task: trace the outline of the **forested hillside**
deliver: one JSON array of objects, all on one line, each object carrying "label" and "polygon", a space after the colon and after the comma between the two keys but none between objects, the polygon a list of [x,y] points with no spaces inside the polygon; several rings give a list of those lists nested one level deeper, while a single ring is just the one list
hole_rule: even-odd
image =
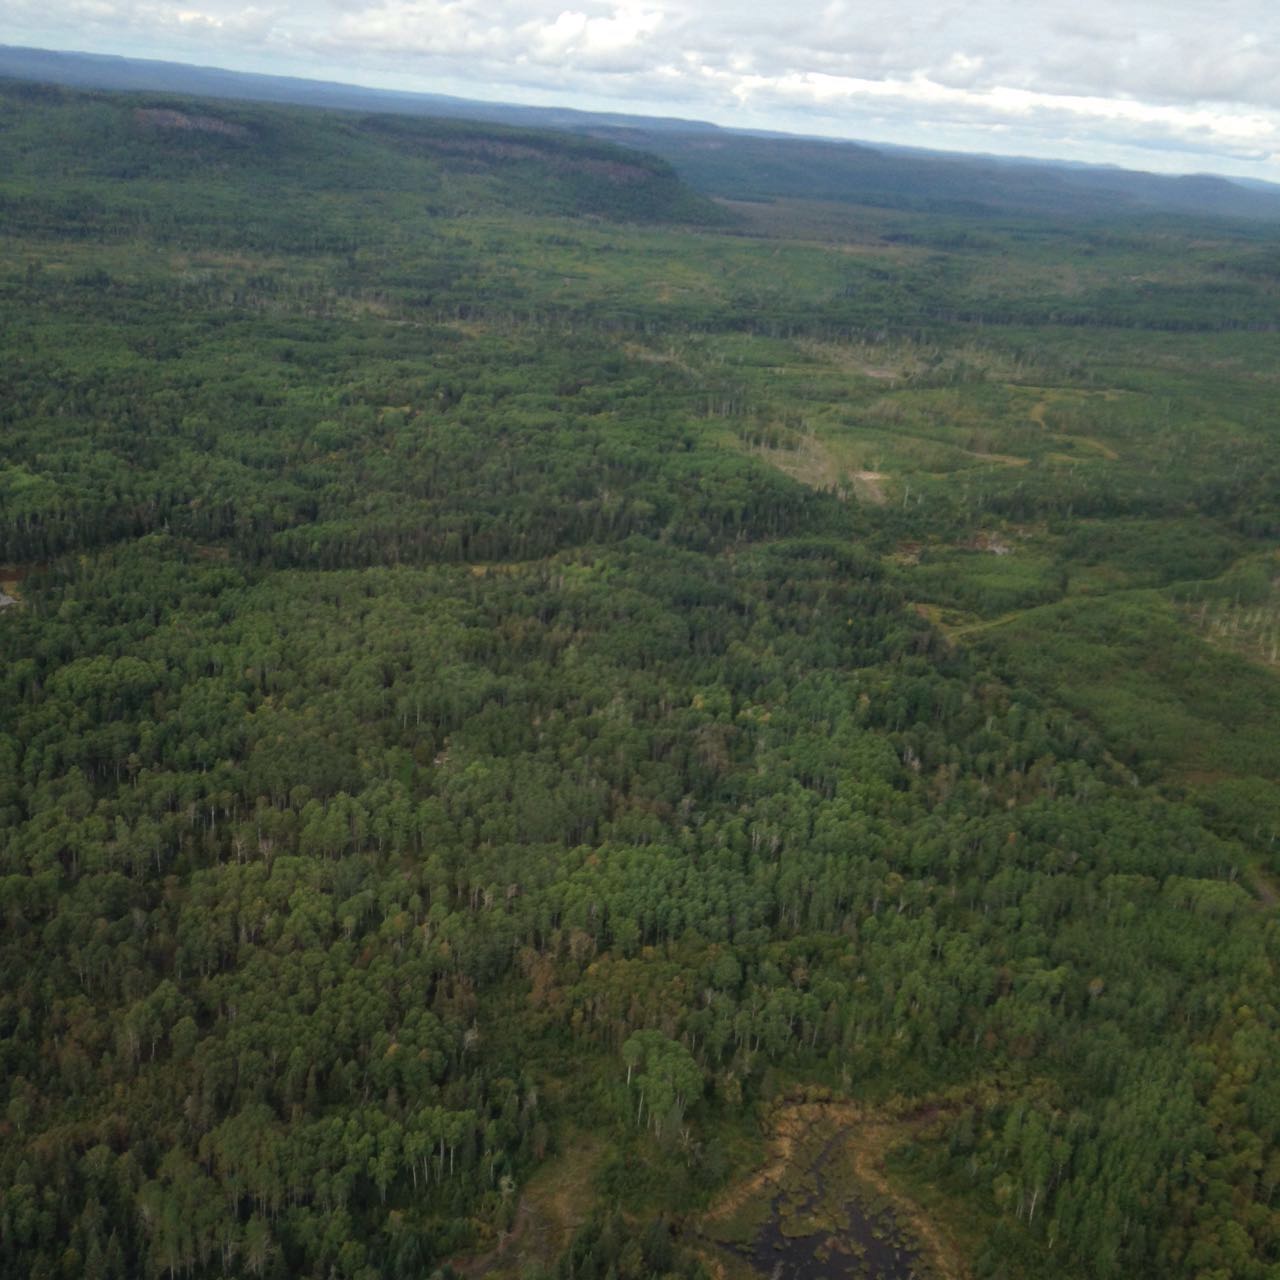
[{"label": "forested hillside", "polygon": [[1268,182],[1230,179],[1204,174],[1177,177],[1095,165],[929,151],[917,148],[770,133],[716,126],[705,121],[478,100],[141,59],[0,45],[0,78],[55,83],[79,88],[197,94],[211,98],[286,103],[351,111],[468,119],[535,129],[555,129],[600,138],[666,158],[697,191],[726,198],[769,199],[790,196],[932,212],[1069,214],[1104,221],[1121,211],[1280,219],[1280,186]]},{"label": "forested hillside", "polygon": [[1276,884],[1280,876],[1280,437],[1275,420],[1278,234],[1244,222],[964,217],[813,201],[712,204],[660,161],[601,143],[494,126],[12,86],[0,93],[0,654],[0,1273],[20,1277],[744,1277],[811,1240],[816,1276],[1272,1280],[1280,1265]]}]

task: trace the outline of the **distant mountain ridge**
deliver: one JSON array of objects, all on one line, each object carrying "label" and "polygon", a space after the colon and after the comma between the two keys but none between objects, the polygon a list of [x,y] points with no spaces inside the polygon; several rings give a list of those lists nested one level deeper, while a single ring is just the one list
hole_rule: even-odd
[{"label": "distant mountain ridge", "polygon": [[998,214],[1087,218],[1157,214],[1280,220],[1280,186],[1242,185],[1214,175],[1166,176],[1099,166],[1095,167],[885,148],[822,139],[754,135],[725,130],[704,133],[604,127],[591,130],[593,137],[642,148],[669,161],[686,182],[708,194],[733,199],[802,198],[855,203],[944,214]]},{"label": "distant mountain ridge", "polygon": [[[101,237],[156,233],[153,210],[181,208],[182,235],[202,226],[215,239],[256,226],[264,244],[306,249],[319,241],[347,247],[363,218],[358,199],[409,199],[406,216],[517,211],[530,215],[586,216],[620,221],[720,225],[730,217],[721,206],[689,187],[663,159],[584,134],[465,119],[349,111],[193,96],[189,93],[86,88],[0,78],[0,212],[10,224]],[[346,212],[315,204],[308,219],[285,224],[276,216],[285,199],[263,202],[254,195],[262,191],[334,199]]]},{"label": "distant mountain ridge", "polygon": [[388,90],[320,80],[244,72],[157,60],[36,49],[0,44],[0,77],[44,81],[72,87],[184,93],[188,95],[327,107],[340,109],[465,118],[530,127],[571,129],[599,126],[718,130],[718,126],[700,121],[487,102],[434,93]]},{"label": "distant mountain ridge", "polygon": [[464,119],[582,134],[663,157],[689,185],[705,194],[727,199],[817,199],[937,213],[1053,216],[1085,219],[1127,214],[1280,220],[1280,185],[1208,175],[1168,176],[1116,168],[1036,159],[968,155],[848,141],[732,129],[702,121],[478,101],[446,95],[369,88],[333,82],[239,72],[160,61],[0,46],[0,76],[85,88],[154,91],[351,110]]}]

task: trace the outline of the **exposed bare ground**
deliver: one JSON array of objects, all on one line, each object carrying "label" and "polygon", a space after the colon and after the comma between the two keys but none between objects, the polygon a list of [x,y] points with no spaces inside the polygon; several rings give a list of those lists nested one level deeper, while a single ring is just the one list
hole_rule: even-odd
[{"label": "exposed bare ground", "polygon": [[782,1189],[784,1177],[802,1160],[801,1147],[818,1131],[825,1137],[839,1133],[851,1158],[856,1178],[867,1188],[890,1203],[895,1215],[918,1240],[935,1273],[945,1280],[968,1280],[969,1272],[958,1245],[938,1223],[891,1181],[884,1169],[885,1155],[905,1141],[933,1115],[901,1119],[851,1103],[791,1101],[776,1108],[768,1157],[764,1167],[734,1186],[700,1219],[705,1227],[725,1221],[750,1204],[770,1199]]},{"label": "exposed bare ground", "polygon": [[22,566],[0,565],[0,610],[17,606],[22,603],[21,584],[28,570]]},{"label": "exposed bare ground", "polygon": [[854,490],[858,497],[864,501],[877,506],[883,505],[888,501],[882,485],[887,478],[884,473],[872,471],[854,471],[852,475]]},{"label": "exposed bare ground", "polygon": [[911,375],[919,366],[919,360],[908,350],[888,352],[882,347],[850,345],[812,340],[801,340],[795,345],[811,358],[838,369],[879,380],[895,381]]},{"label": "exposed bare ground", "polygon": [[833,493],[842,498],[853,496],[865,503],[879,506],[888,502],[883,483],[889,478],[879,471],[846,469],[832,447],[816,436],[805,436],[797,448],[791,449],[774,448],[764,445],[747,446],[748,451],[797,481],[819,491]]},{"label": "exposed bare ground", "polygon": [[1000,533],[992,531],[980,531],[965,543],[961,544],[967,549],[986,552],[999,556],[1011,554],[1014,550]]},{"label": "exposed bare ground", "polygon": [[1012,467],[1020,467],[1028,465],[1030,460],[1019,456],[972,450],[962,450],[967,456]]},{"label": "exposed bare ground", "polygon": [[661,352],[634,342],[622,343],[624,352],[631,358],[639,360],[646,363],[670,365],[692,375],[696,372],[688,363],[672,350]]},{"label": "exposed bare ground", "polygon": [[134,118],[138,123],[155,127],[190,132],[202,132],[238,138],[248,137],[250,131],[243,126],[222,120],[216,117],[201,115],[191,115],[172,109],[139,107],[134,109]]},{"label": "exposed bare ground", "polygon": [[842,470],[830,448],[815,436],[805,436],[796,449],[773,448],[765,445],[749,446],[748,451],[790,477],[809,487],[826,492],[836,492],[845,497]]}]

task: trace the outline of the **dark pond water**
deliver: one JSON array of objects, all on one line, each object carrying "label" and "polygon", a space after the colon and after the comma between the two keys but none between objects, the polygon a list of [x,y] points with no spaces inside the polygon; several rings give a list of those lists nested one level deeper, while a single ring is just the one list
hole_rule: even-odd
[{"label": "dark pond water", "polygon": [[775,1280],[915,1280],[924,1276],[918,1252],[904,1243],[892,1215],[885,1213],[864,1213],[854,1201],[846,1206],[847,1218],[839,1235],[788,1236],[783,1234],[777,1216],[770,1221],[750,1247],[742,1251],[761,1274]]},{"label": "dark pond water", "polygon": [[823,1167],[839,1136],[826,1147],[813,1168],[817,1190],[788,1204],[784,1213],[784,1194],[773,1198],[770,1218],[752,1244],[736,1248],[764,1276],[774,1280],[923,1280],[927,1273],[920,1251],[908,1242],[891,1211],[870,1209],[852,1198],[842,1204],[838,1232],[796,1236],[783,1233],[784,1218],[802,1218],[815,1209],[828,1192]]}]

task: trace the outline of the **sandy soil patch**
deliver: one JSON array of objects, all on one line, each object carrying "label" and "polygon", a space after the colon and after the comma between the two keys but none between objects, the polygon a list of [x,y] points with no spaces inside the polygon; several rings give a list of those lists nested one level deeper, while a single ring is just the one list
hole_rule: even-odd
[{"label": "sandy soil patch", "polygon": [[8,565],[0,565],[0,610],[16,607],[23,603],[21,585],[28,571],[24,566]]},{"label": "sandy soil patch", "polygon": [[990,462],[1013,467],[1021,467],[1029,465],[1030,460],[1024,457],[973,450],[962,450],[966,455],[985,462]]},{"label": "sandy soil patch", "polygon": [[881,472],[863,470],[853,472],[851,476],[855,492],[860,499],[873,505],[882,506],[888,501],[883,485],[888,478],[886,474]]},{"label": "sandy soil patch", "polygon": [[886,473],[870,470],[848,470],[833,449],[816,436],[805,436],[795,448],[785,449],[762,445],[744,446],[748,452],[801,483],[818,491],[832,493],[844,500],[852,496],[869,505],[883,506],[888,501],[884,486],[889,478]]}]

